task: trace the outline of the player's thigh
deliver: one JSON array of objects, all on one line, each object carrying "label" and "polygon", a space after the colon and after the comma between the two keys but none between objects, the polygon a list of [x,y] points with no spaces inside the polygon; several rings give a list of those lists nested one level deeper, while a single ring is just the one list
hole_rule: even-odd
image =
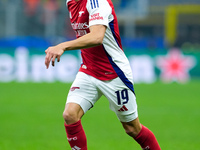
[{"label": "player's thigh", "polygon": [[108,81],[101,82],[98,86],[102,92],[107,98],[109,101],[110,105],[110,109],[114,111],[121,122],[129,122],[136,119],[138,116],[136,99],[135,94],[122,82],[120,78],[115,78],[115,79]]},{"label": "player's thigh", "polygon": [[101,98],[101,94],[100,92],[96,87],[91,81],[91,76],[89,76],[86,74],[82,72],[78,72],[78,73],[70,89],[67,97],[67,101],[66,104],[75,103],[79,105],[82,109],[85,114],[95,103],[99,98],[100,96]]}]

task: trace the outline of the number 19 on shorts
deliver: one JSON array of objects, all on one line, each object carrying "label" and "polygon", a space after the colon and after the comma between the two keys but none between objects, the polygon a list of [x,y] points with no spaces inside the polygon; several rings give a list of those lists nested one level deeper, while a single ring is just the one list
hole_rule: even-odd
[{"label": "number 19 on shorts", "polygon": [[118,91],[115,92],[117,96],[117,100],[119,106],[120,105],[128,103],[129,100],[128,91],[127,89],[122,89],[124,90]]}]

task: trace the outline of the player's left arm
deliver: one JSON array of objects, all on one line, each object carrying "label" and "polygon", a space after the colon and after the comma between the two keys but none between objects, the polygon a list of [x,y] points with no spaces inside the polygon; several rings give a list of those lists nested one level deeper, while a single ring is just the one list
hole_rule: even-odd
[{"label": "player's left arm", "polygon": [[82,49],[92,47],[94,47],[102,44],[103,42],[104,37],[106,30],[107,27],[103,25],[94,25],[90,26],[90,33],[87,34],[77,39],[61,43],[55,46],[50,47],[44,52],[46,53],[45,62],[46,67],[48,70],[50,62],[52,62],[52,66],[54,66],[55,60],[57,57],[57,62],[61,61],[60,60],[61,55],[65,52],[63,51],[71,50]]}]

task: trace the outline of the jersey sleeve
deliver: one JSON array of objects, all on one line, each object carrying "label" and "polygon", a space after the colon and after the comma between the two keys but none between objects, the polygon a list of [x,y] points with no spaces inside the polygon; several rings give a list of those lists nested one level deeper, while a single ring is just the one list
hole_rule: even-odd
[{"label": "jersey sleeve", "polygon": [[108,25],[110,21],[110,19],[111,21],[113,17],[112,14],[112,9],[107,1],[108,0],[87,0],[87,4],[86,6],[89,13],[89,26],[101,24],[102,25],[104,25],[108,27]]}]

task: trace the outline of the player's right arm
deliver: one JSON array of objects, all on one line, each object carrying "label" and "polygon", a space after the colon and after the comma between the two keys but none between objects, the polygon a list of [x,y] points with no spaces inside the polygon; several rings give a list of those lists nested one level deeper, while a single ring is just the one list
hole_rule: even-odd
[{"label": "player's right arm", "polygon": [[44,52],[46,53],[45,62],[46,67],[48,70],[50,62],[52,62],[52,66],[54,66],[55,60],[57,58],[58,63],[60,60],[61,55],[65,52],[64,51],[70,50],[81,49],[92,47],[94,47],[102,44],[103,42],[104,37],[106,30],[106,26],[102,25],[94,25],[90,27],[90,33],[87,34],[77,39],[61,43],[55,46],[51,47],[50,47]]},{"label": "player's right arm", "polygon": [[61,44],[65,51],[66,50],[83,49],[97,46],[102,44],[103,42],[104,37],[106,30],[106,26],[102,25],[94,25],[90,27],[90,33],[87,34],[81,37],[80,37],[77,39],[70,41],[69,41],[62,43]]}]

